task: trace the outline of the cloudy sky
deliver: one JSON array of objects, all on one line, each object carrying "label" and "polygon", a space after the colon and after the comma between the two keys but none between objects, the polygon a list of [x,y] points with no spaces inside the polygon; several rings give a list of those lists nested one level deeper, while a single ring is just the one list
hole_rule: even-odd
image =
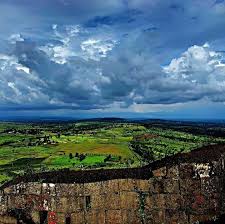
[{"label": "cloudy sky", "polygon": [[225,118],[225,2],[221,0],[74,0],[0,0],[0,117],[9,116],[71,116],[75,117],[90,116],[152,117],[173,118]]}]

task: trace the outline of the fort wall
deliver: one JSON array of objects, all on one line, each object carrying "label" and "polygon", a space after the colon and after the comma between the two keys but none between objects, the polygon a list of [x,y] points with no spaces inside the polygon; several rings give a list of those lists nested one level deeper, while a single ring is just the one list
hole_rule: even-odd
[{"label": "fort wall", "polygon": [[137,169],[117,170],[110,170],[86,171],[75,172],[69,171],[62,171],[59,173],[49,173],[20,178],[8,183],[2,187],[0,195],[0,223],[5,224],[28,223],[42,224],[46,223],[53,224],[93,224],[144,224],[179,223],[184,224],[202,222],[209,220],[213,220],[225,213],[225,204],[224,173],[225,165],[224,161],[225,151],[225,146],[210,146],[191,153],[174,156],[154,163],[142,168]]}]

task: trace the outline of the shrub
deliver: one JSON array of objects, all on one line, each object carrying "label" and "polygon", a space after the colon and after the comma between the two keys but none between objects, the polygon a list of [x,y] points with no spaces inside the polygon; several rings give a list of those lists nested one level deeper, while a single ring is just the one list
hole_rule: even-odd
[{"label": "shrub", "polygon": [[69,156],[70,159],[74,158],[73,157],[72,153],[70,153]]},{"label": "shrub", "polygon": [[113,156],[109,155],[104,159],[104,162],[110,161],[112,157]]},{"label": "shrub", "polygon": [[82,154],[80,154],[79,159],[81,161],[83,161],[86,157],[86,155]]},{"label": "shrub", "polygon": [[79,157],[79,153],[76,152],[75,155],[75,157],[79,158],[77,157]]}]

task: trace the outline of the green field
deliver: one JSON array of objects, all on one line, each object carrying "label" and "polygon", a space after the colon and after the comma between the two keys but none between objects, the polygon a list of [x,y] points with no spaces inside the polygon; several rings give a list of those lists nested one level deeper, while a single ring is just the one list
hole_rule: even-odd
[{"label": "green field", "polygon": [[0,123],[0,183],[3,183],[19,174],[52,170],[57,170],[67,168],[74,170],[83,169],[113,168],[136,167],[161,158],[181,152],[187,152],[203,145],[212,144],[225,141],[223,137],[215,137],[200,134],[196,135],[183,131],[179,131],[163,127],[147,126],[141,123],[115,122],[106,122],[90,121],[90,122],[34,124],[30,123],[23,124],[15,123]]}]

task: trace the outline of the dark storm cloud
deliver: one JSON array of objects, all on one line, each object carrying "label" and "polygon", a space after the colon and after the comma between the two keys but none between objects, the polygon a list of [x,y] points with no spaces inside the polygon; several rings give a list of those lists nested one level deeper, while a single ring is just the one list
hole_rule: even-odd
[{"label": "dark storm cloud", "polygon": [[109,108],[116,103],[123,107],[127,107],[137,104],[169,104],[189,102],[204,99],[214,102],[225,102],[225,73],[224,56],[225,32],[224,27],[225,5],[223,1],[208,0],[202,1],[154,0],[111,0],[107,1],[99,0],[90,1],[52,0],[29,1],[25,0],[7,0],[0,3],[0,22],[1,28],[0,41],[0,102],[1,110],[25,110],[72,109],[87,110]]}]

